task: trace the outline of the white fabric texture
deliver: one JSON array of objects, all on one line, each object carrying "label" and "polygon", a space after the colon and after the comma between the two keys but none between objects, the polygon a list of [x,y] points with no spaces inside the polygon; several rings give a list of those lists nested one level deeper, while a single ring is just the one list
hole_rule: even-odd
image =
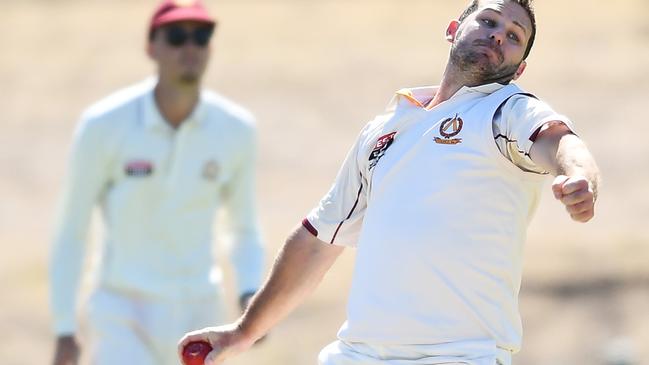
[{"label": "white fabric texture", "polygon": [[497,348],[493,342],[488,340],[480,341],[466,341],[462,343],[453,343],[433,345],[416,345],[400,346],[372,345],[357,343],[349,343],[337,340],[323,348],[318,357],[318,365],[460,365],[511,365],[511,352]]},{"label": "white fabric texture", "polygon": [[224,309],[220,294],[194,298],[173,300],[160,300],[137,296],[132,293],[121,292],[108,288],[103,288],[93,293],[87,304],[81,325],[84,340],[81,364],[98,365],[131,364],[146,365],[175,365],[179,363],[176,351],[178,339],[188,331],[215,325],[225,322]]}]

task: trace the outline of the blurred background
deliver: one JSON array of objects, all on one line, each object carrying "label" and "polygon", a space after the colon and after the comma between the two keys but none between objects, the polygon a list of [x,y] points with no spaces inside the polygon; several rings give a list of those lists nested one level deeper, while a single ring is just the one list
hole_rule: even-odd
[{"label": "blurred background", "polygon": [[[515,358],[515,364],[550,365],[649,363],[649,157],[647,105],[649,96],[649,0],[545,0],[537,2],[538,37],[520,84],[572,118],[600,164],[604,179],[596,219],[585,225],[573,223],[553,199],[548,186],[538,212],[529,229],[521,301],[525,332],[523,349]],[[206,85],[237,101],[256,113],[260,132],[259,189],[261,220],[269,251],[268,264],[285,237],[328,189],[344,156],[362,126],[384,107],[396,89],[438,83],[449,51],[443,35],[448,21],[460,15],[466,0],[207,0],[208,7],[221,19]],[[146,27],[155,0],[0,0],[0,40],[3,45],[0,57],[0,364],[48,364],[53,346],[47,298],[47,261],[49,242],[72,133],[80,112],[89,104],[122,87],[138,81],[156,72],[144,53]],[[315,364],[318,350],[333,339],[342,322],[354,255],[349,249],[314,295],[271,334],[267,341],[230,364]],[[231,316],[235,315],[235,297],[230,297]]]}]

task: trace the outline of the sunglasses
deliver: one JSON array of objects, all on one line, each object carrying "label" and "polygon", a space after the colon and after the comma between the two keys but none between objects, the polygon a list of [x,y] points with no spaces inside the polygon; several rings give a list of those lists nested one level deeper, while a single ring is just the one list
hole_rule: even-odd
[{"label": "sunglasses", "polygon": [[197,27],[192,31],[187,31],[183,28],[178,26],[172,26],[165,29],[166,42],[173,47],[180,47],[186,44],[190,39],[197,46],[204,47],[208,44],[213,33],[214,27],[210,26]]}]

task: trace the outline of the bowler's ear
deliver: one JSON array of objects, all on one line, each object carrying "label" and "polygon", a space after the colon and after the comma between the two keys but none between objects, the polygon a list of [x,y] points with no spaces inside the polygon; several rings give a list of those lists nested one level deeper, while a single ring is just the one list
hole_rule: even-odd
[{"label": "bowler's ear", "polygon": [[526,68],[527,63],[526,63],[525,59],[524,61],[522,61],[514,75],[513,80],[517,80],[523,73]]},{"label": "bowler's ear", "polygon": [[454,42],[459,26],[459,22],[456,20],[452,20],[449,24],[446,31],[446,40],[450,42],[450,43]]}]

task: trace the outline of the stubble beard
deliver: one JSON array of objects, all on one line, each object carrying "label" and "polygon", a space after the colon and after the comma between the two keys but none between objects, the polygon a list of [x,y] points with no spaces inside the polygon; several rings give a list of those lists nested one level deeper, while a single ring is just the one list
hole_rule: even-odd
[{"label": "stubble beard", "polygon": [[[480,40],[473,42],[477,44],[468,44],[465,42],[459,42],[453,45],[451,49],[450,58],[451,63],[455,66],[465,80],[466,86],[475,86],[492,83],[508,84],[513,79],[520,64],[513,64],[509,65],[504,63],[504,58],[501,53],[496,47],[489,45],[489,41]],[[489,56],[477,48],[478,45],[491,47],[497,55],[498,59],[498,64],[494,63]]]}]

